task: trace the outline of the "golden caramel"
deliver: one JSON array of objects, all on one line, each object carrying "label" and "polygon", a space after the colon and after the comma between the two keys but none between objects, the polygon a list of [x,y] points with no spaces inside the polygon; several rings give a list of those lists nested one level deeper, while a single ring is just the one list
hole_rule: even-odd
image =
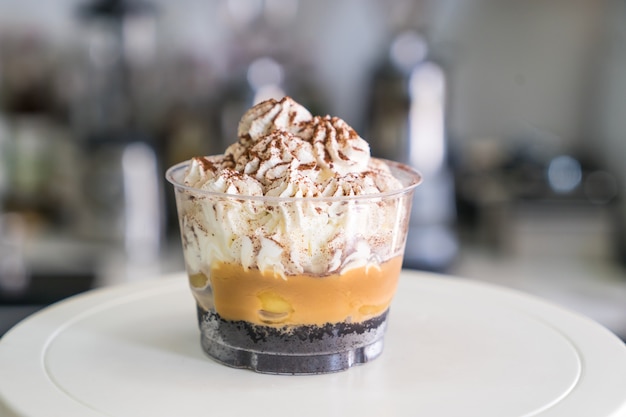
[{"label": "golden caramel", "polygon": [[[210,280],[215,309],[224,319],[236,321],[241,320],[261,325],[320,325],[347,321],[361,322],[381,314],[388,308],[395,292],[402,265],[402,257],[396,257],[378,266],[367,266],[348,270],[344,273],[320,277],[308,275],[287,276],[251,269],[245,270],[240,265],[221,263],[215,264],[211,270]],[[195,290],[206,282],[206,277],[196,274],[189,278]]]}]

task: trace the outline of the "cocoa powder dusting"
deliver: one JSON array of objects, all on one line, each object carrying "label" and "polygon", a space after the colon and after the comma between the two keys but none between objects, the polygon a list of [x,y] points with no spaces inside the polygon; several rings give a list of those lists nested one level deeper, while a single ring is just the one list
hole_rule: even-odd
[{"label": "cocoa powder dusting", "polygon": [[211,170],[212,172],[215,168],[215,164],[209,160],[205,157],[195,157],[194,159],[198,161],[198,163],[202,166],[203,170],[207,171]]}]

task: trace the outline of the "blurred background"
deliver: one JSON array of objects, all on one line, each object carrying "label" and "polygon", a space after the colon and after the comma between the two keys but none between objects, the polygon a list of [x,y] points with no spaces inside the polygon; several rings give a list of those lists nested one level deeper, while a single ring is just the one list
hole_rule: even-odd
[{"label": "blurred background", "polygon": [[290,95],[316,113],[341,116],[371,143],[373,155],[410,163],[425,175],[416,195],[404,267],[460,276],[527,291],[589,316],[626,340],[626,3],[622,0],[548,0],[523,2],[500,0],[69,0],[0,0],[0,335],[20,319],[49,304],[88,289],[136,280],[153,279],[184,268],[172,194],[163,177],[166,167],[195,155],[219,153],[236,138],[236,123],[247,107],[264,98]]}]

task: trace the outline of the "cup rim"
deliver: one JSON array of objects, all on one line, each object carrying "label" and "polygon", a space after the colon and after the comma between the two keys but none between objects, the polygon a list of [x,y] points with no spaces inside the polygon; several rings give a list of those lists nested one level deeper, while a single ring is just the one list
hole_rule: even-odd
[{"label": "cup rim", "polygon": [[[408,193],[414,190],[423,180],[422,174],[411,166],[402,163],[380,158],[371,158],[383,162],[388,165],[391,170],[393,175],[402,182],[404,186],[400,189],[374,194],[366,194],[350,196],[306,197],[255,196],[225,193],[200,189],[186,185],[174,176],[183,172],[191,163],[191,159],[176,164],[167,169],[165,175],[166,180],[179,190],[183,190],[208,197],[217,197],[243,200],[267,202],[333,202],[357,200],[385,199]],[[397,174],[401,174],[403,178],[398,178]]]}]

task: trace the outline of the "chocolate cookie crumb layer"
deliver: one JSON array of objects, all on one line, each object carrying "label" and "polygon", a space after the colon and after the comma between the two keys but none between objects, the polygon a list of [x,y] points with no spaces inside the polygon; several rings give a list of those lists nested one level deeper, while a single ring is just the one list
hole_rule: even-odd
[{"label": "chocolate cookie crumb layer", "polygon": [[384,332],[386,328],[387,311],[376,317],[360,323],[328,323],[322,326],[313,325],[276,327],[255,325],[247,322],[223,320],[217,313],[206,311],[198,306],[198,319],[201,332],[201,344],[206,353],[217,361],[233,367],[250,369],[260,373],[283,374],[317,374],[341,371],[372,360],[382,353]]}]

